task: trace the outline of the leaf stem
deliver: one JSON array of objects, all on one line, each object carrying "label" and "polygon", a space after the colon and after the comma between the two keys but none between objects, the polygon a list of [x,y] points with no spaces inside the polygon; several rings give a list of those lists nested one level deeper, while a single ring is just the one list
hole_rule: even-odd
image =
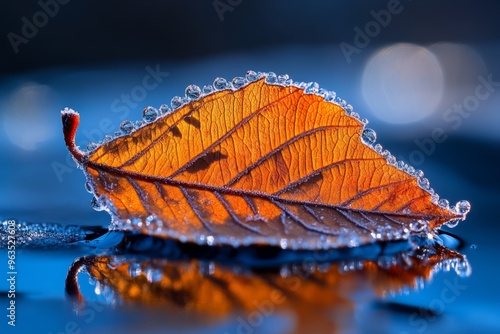
[{"label": "leaf stem", "polygon": [[64,137],[65,143],[68,149],[75,159],[80,162],[83,162],[85,155],[76,145],[75,141],[76,131],[78,127],[80,120],[79,114],[75,111],[66,107],[65,109],[61,111],[62,116],[63,130]]}]

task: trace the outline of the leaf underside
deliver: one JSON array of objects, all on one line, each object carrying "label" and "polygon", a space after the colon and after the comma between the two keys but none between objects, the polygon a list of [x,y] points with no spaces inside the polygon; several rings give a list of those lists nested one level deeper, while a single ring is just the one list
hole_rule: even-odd
[{"label": "leaf underside", "polygon": [[259,244],[278,245],[284,248],[305,249],[355,246],[376,241],[406,238],[418,226],[425,225],[421,232],[435,229],[450,220],[464,217],[431,201],[431,194],[418,186],[417,178],[387,163],[386,159],[361,140],[364,124],[347,114],[341,106],[314,94],[305,94],[302,88],[268,84],[262,78],[237,90],[229,89],[215,92],[193,101],[129,134],[103,144],[89,153],[80,152],[73,142],[80,117],[74,112],[62,112],[66,142],[75,159],[82,165],[95,196],[103,201],[112,218],[114,228],[131,230],[198,243],[241,245]]}]

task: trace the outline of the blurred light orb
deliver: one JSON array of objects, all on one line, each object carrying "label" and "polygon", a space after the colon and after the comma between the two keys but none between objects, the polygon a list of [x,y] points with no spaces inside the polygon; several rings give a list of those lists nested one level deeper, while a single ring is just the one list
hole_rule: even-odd
[{"label": "blurred light orb", "polygon": [[44,142],[50,139],[54,136],[56,130],[55,125],[51,123],[52,119],[49,115],[54,112],[52,100],[55,93],[51,88],[45,85],[41,85],[32,83],[26,83],[17,89],[7,98],[7,102],[2,107],[1,120],[7,138],[15,145],[25,150],[33,150],[37,148],[37,144]]},{"label": "blurred light orb", "polygon": [[419,121],[433,113],[439,105],[443,95],[444,83],[443,73],[440,63],[431,51],[423,47],[406,43],[399,43],[378,50],[368,61],[365,67],[362,79],[362,91],[363,97],[375,116],[388,123],[405,124]]}]

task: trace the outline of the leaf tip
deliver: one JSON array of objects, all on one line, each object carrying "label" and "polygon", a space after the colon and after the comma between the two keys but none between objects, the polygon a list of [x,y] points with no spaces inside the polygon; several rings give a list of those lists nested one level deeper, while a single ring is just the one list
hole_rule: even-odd
[{"label": "leaf tip", "polygon": [[78,127],[80,120],[79,113],[70,108],[66,108],[61,110],[61,114],[63,126],[64,139],[67,147],[70,152],[76,160],[81,162],[84,157],[84,153],[78,149],[76,145],[75,140],[76,131]]}]

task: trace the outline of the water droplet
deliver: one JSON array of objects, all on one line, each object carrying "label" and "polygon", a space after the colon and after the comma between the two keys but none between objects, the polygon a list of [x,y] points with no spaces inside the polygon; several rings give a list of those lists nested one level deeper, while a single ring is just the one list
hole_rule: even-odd
[{"label": "water droplet", "polygon": [[412,166],[408,166],[407,169],[407,173],[411,175],[414,175],[415,171],[414,167]]},{"label": "water droplet", "polygon": [[95,285],[94,292],[96,295],[100,295],[102,291],[101,283],[98,281],[96,281]]},{"label": "water droplet", "polygon": [[280,246],[282,249],[286,249],[288,245],[288,240],[284,238],[280,239]]},{"label": "water droplet", "polygon": [[86,149],[89,153],[90,152],[96,149],[98,146],[97,144],[93,142],[89,142],[86,147]]},{"label": "water droplet", "polygon": [[214,89],[212,85],[204,85],[202,90],[205,95],[208,94],[212,93]]},{"label": "water droplet", "polygon": [[429,224],[425,221],[423,220],[419,220],[415,222],[412,222],[410,225],[410,229],[415,232],[422,232],[426,230],[428,225]]},{"label": "water droplet", "polygon": [[318,83],[314,82],[309,82],[306,86],[304,90],[305,93],[309,94],[313,94],[318,93],[319,89],[319,87]]},{"label": "water droplet", "polygon": [[143,120],[146,122],[153,122],[158,117],[158,113],[157,109],[150,106],[147,106],[143,111]]},{"label": "water droplet", "polygon": [[150,267],[145,270],[145,272],[146,278],[148,282],[153,283],[160,282],[162,278],[163,275],[161,270],[156,268],[152,268]]},{"label": "water droplet", "polygon": [[336,96],[336,92],[332,91],[327,91],[324,96],[325,101],[332,102],[335,100]]},{"label": "water droplet", "polygon": [[140,127],[144,124],[143,121],[139,120],[138,119],[135,123],[135,128],[139,128]]},{"label": "water droplet", "polygon": [[[349,104],[347,104],[344,108],[348,113],[352,113],[353,111],[353,106]],[[358,117],[355,118],[359,118],[359,114]],[[345,101],[342,102],[346,103]]]},{"label": "water droplet", "polygon": [[349,115],[354,118],[358,120],[359,120],[360,117],[358,113],[354,112],[349,112]]},{"label": "water droplet", "polygon": [[243,77],[235,77],[234,79],[233,77],[232,83],[234,88],[237,89],[241,88],[243,86],[247,83],[246,79]]},{"label": "water droplet", "polygon": [[465,215],[470,211],[471,207],[471,206],[469,202],[465,200],[460,200],[462,201],[457,202],[455,206],[455,212],[459,213],[457,214]]},{"label": "water droplet", "polygon": [[466,259],[463,259],[456,263],[455,267],[455,271],[459,277],[468,277],[471,273],[471,269],[469,263]]},{"label": "water droplet", "polygon": [[171,105],[173,109],[176,109],[182,106],[183,104],[183,100],[182,98],[178,96],[174,96],[171,100]]},{"label": "water droplet", "polygon": [[376,144],[374,147],[374,148],[377,153],[381,153],[383,150],[383,148],[381,144]]},{"label": "water droplet", "polygon": [[124,120],[120,125],[120,130],[124,132],[125,134],[129,134],[134,130],[134,126],[132,122],[128,120]]},{"label": "water droplet", "polygon": [[424,176],[424,172],[421,170],[415,170],[414,174],[413,175],[419,178],[423,178]]},{"label": "water droplet", "polygon": [[363,130],[362,134],[362,138],[363,142],[369,145],[372,145],[376,140],[376,133],[373,129],[367,128]]},{"label": "water droplet", "polygon": [[387,163],[393,165],[395,165],[397,161],[396,157],[391,154],[390,153],[387,157]]},{"label": "water droplet", "polygon": [[247,71],[245,76],[248,81],[251,82],[257,80],[257,73],[254,71],[251,70]]},{"label": "water droplet", "polygon": [[229,87],[229,85],[226,79],[218,77],[214,80],[214,81],[213,85],[216,90],[221,90],[228,89]]},{"label": "water droplet", "polygon": [[91,206],[94,210],[99,211],[103,211],[106,207],[102,198],[99,198],[93,197],[91,201]]},{"label": "water droplet", "polygon": [[477,249],[477,245],[476,244],[472,244],[470,247],[470,249],[474,250]]},{"label": "water droplet", "polygon": [[423,177],[419,177],[418,180],[418,184],[421,188],[425,190],[429,189],[430,185],[429,181],[428,179]]},{"label": "water droplet", "polygon": [[171,112],[172,111],[170,107],[166,104],[162,104],[159,108],[160,114],[167,114]]},{"label": "water droplet", "polygon": [[445,224],[448,228],[454,228],[459,224],[461,220],[459,219],[455,219],[451,220]]},{"label": "water droplet", "polygon": [[131,277],[137,277],[142,273],[142,269],[141,268],[140,263],[131,263],[129,267],[129,273]]},{"label": "water droplet", "polygon": [[87,192],[92,193],[93,193],[93,190],[91,185],[88,181],[86,182],[85,183],[85,188]]},{"label": "water droplet", "polygon": [[196,100],[200,98],[201,96],[201,90],[199,86],[195,85],[190,85],[186,88],[185,93],[187,98],[191,100]]},{"label": "water droplet", "polygon": [[282,75],[279,75],[277,78],[278,83],[281,84],[285,85],[288,80],[290,79],[288,75],[286,74]]},{"label": "water droplet", "polygon": [[111,141],[112,139],[113,141],[113,137],[110,135],[105,135],[104,140],[103,138],[103,143],[106,143]]},{"label": "water droplet", "polygon": [[407,165],[406,164],[404,161],[400,160],[396,162],[396,167],[400,169],[401,170],[406,170]]},{"label": "water droplet", "polygon": [[206,239],[206,241],[207,245],[212,246],[214,244],[215,240],[215,238],[214,237],[210,235],[211,236],[207,236]]},{"label": "water droplet", "polygon": [[438,205],[441,207],[446,208],[444,209],[449,209],[449,201],[446,199],[441,199],[438,201]]},{"label": "water droplet", "polygon": [[271,83],[272,84],[277,82],[277,77],[275,73],[273,72],[268,72],[265,80],[267,83]]}]

